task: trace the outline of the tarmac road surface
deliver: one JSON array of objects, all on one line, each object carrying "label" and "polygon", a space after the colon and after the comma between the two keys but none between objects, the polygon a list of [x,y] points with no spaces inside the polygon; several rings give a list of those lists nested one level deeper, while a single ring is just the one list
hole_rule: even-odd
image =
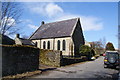
[{"label": "tarmac road surface", "polygon": [[38,78],[43,78],[41,79],[46,78],[58,78],[56,79],[63,78],[82,78],[89,79],[93,78],[98,80],[99,78],[101,79],[105,79],[107,78],[117,80],[118,74],[119,71],[115,69],[109,68],[104,68],[103,61],[104,57],[100,56],[102,57],[100,57],[97,59],[93,61],[83,62],[84,63],[79,63],[72,65],[70,65],[62,67],[52,70],[46,71],[39,75],[31,76],[33,77],[28,78],[28,80]]}]

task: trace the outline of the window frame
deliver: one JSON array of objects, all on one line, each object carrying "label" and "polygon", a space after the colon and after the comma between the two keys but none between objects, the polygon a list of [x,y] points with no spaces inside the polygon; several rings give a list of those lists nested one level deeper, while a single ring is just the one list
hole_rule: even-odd
[{"label": "window frame", "polygon": [[62,50],[65,51],[66,49],[66,41],[64,39],[62,42]]},{"label": "window frame", "polygon": [[60,50],[60,40],[58,40],[57,43],[57,50]]},{"label": "window frame", "polygon": [[47,42],[43,41],[43,49],[46,49],[46,43]]},{"label": "window frame", "polygon": [[47,44],[47,49],[50,49],[50,41],[48,41]]}]

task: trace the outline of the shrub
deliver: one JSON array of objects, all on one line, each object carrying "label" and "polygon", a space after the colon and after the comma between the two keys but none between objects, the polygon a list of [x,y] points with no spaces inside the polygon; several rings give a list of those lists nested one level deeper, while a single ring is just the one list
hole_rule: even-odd
[{"label": "shrub", "polygon": [[95,52],[94,51],[91,47],[84,45],[83,44],[80,48],[80,55],[83,56],[87,56],[88,59],[92,59],[90,58],[95,55]]},{"label": "shrub", "polygon": [[115,49],[112,43],[110,42],[109,41],[106,45],[106,50],[109,50],[114,51]]}]

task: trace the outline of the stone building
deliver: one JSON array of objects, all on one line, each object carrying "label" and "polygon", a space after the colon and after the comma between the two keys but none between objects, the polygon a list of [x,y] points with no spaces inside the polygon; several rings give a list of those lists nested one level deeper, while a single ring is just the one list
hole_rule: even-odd
[{"label": "stone building", "polygon": [[78,52],[79,54],[79,49],[81,45],[84,45],[85,41],[84,43],[84,38],[81,26],[80,19],[81,18],[76,18],[72,19],[66,20],[56,22],[48,23],[44,24],[46,23],[42,22],[40,27],[33,33],[29,39],[33,41],[33,42],[37,44],[37,48],[38,47],[41,49],[59,50],[62,51],[62,55],[73,56],[77,55]]},{"label": "stone building", "polygon": [[15,40],[15,44],[20,45],[28,45],[35,46],[35,43],[28,39],[26,39],[20,38],[20,35],[18,34],[16,34]]}]

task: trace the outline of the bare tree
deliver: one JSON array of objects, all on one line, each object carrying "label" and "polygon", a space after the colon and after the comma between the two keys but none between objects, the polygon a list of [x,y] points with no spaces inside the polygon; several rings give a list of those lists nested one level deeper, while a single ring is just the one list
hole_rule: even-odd
[{"label": "bare tree", "polygon": [[106,39],[104,38],[102,39],[101,39],[98,41],[91,42],[91,46],[93,50],[94,49],[97,55],[98,54],[103,54],[104,52],[104,48],[106,43]]},{"label": "bare tree", "polygon": [[100,39],[99,42],[101,43],[101,47],[104,48],[105,48],[106,44],[106,38],[104,37]]},{"label": "bare tree", "polygon": [[0,34],[4,35],[8,35],[16,33],[19,29],[18,26],[15,26],[22,21],[20,21],[21,12],[22,14],[22,9],[20,5],[20,3],[14,2],[2,2],[2,6],[0,11],[2,11],[1,14],[2,14],[1,17],[0,30]]},{"label": "bare tree", "polygon": [[93,49],[102,49],[103,47],[103,43],[102,45],[101,41],[94,41],[93,44]]}]

